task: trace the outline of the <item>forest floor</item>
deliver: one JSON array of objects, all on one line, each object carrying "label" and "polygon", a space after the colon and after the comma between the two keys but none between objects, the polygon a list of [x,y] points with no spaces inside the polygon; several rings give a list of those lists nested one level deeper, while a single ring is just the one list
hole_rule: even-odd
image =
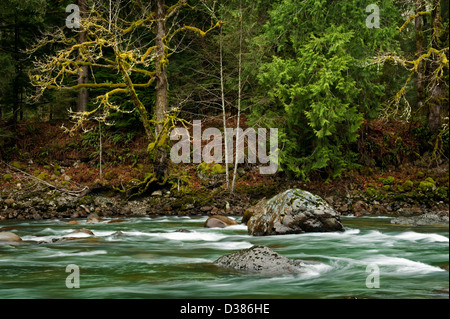
[{"label": "forest floor", "polygon": [[147,142],[141,134],[122,129],[104,130],[102,137],[102,168],[100,176],[100,137],[98,128],[93,126],[91,131],[84,134],[69,135],[61,129],[62,122],[55,121],[50,123],[25,123],[17,125],[13,134],[4,138],[0,145],[0,219],[28,219],[85,217],[94,213],[100,216],[138,216],[158,214],[173,215],[213,214],[242,215],[248,207],[255,204],[264,197],[269,198],[287,189],[300,188],[321,196],[342,215],[390,215],[413,216],[430,212],[448,216],[449,206],[448,196],[449,178],[449,166],[447,161],[430,167],[424,159],[384,168],[363,166],[357,169],[344,172],[341,177],[328,181],[318,177],[306,182],[285,176],[282,172],[272,175],[260,175],[258,165],[243,164],[239,167],[235,193],[230,193],[226,188],[225,169],[222,165],[188,164],[171,164],[170,176],[165,186],[153,185],[139,196],[126,198],[126,190],[137,185],[152,173],[151,160],[147,152]]}]

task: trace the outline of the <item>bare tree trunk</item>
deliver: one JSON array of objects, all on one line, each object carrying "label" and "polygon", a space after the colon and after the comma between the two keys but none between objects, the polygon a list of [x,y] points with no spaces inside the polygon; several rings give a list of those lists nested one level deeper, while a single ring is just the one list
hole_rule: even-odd
[{"label": "bare tree trunk", "polygon": [[[77,107],[77,112],[85,112],[87,109],[88,97],[88,93],[87,88],[82,87],[78,92]],[[78,78],[77,80],[78,84],[88,84],[88,66],[80,66],[78,73]],[[87,15],[87,0],[78,0],[78,4],[80,11],[80,18],[85,19]],[[80,29],[78,40],[80,44],[86,41],[86,32]],[[84,60],[81,57],[80,60]]]},{"label": "bare tree trunk", "polygon": [[238,115],[236,129],[237,127],[236,134],[236,152],[234,168],[232,183],[231,191],[234,192],[238,165],[238,156],[239,152],[237,152],[238,146],[240,142],[240,137],[239,133],[241,109],[242,82],[241,78],[242,70],[242,34],[243,30],[242,19],[242,7],[240,1],[240,29],[239,50],[238,83]]},{"label": "bare tree trunk", "polygon": [[229,178],[228,151],[227,125],[226,122],[226,106],[225,102],[224,83],[223,60],[223,39],[222,26],[220,29],[220,72],[221,92],[222,112],[223,116],[224,140],[225,146],[224,144],[225,150],[225,156],[226,178],[226,186],[228,190],[230,187]]},{"label": "bare tree trunk", "polygon": [[[167,63],[167,49],[164,40],[166,33],[166,23],[165,19],[166,15],[166,9],[165,0],[157,0],[156,18],[157,16],[156,53],[155,65],[156,71],[156,108],[155,115],[157,123],[156,126],[155,136],[157,136],[161,133],[166,114],[168,110],[168,82],[166,65]],[[167,151],[164,147],[158,147],[157,150],[155,169],[156,176],[160,179],[164,178],[168,174]]]}]

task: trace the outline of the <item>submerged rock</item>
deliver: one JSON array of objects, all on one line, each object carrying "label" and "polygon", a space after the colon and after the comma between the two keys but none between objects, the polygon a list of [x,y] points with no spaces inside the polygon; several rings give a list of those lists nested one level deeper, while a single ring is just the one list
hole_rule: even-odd
[{"label": "submerged rock", "polygon": [[19,242],[23,240],[16,234],[15,233],[2,231],[1,233],[0,231],[0,242]]},{"label": "submerged rock", "polygon": [[217,259],[214,263],[217,266],[224,268],[262,274],[275,274],[298,273],[303,272],[303,266],[309,263],[315,263],[313,262],[308,262],[300,260],[293,260],[279,254],[267,247],[263,246],[253,246],[253,247],[223,256]]},{"label": "submerged rock", "polygon": [[410,225],[416,226],[431,225],[448,225],[449,223],[449,216],[435,214],[429,213],[425,213],[425,214],[418,216],[413,216],[407,217],[403,216],[395,218],[391,220],[391,224]]},{"label": "submerged rock", "polygon": [[187,229],[181,228],[182,229],[178,229],[173,232],[176,232],[189,233],[193,232]]},{"label": "submerged rock", "polygon": [[64,235],[62,239],[66,240],[68,239],[77,238],[75,239],[89,237],[91,236],[94,236],[94,234],[91,230],[84,228],[80,228],[82,229],[79,229]]},{"label": "submerged rock", "polygon": [[234,220],[225,216],[215,215],[217,216],[210,217],[205,221],[204,227],[211,228],[223,228],[234,225],[235,225],[239,224]]},{"label": "submerged rock", "polygon": [[248,210],[252,215],[248,219],[247,225],[249,234],[257,236],[271,235],[290,234],[308,232],[319,232],[342,231],[344,230],[343,226],[340,221],[340,217],[327,202],[320,197],[299,189],[290,189],[273,197],[268,200],[263,200]]}]

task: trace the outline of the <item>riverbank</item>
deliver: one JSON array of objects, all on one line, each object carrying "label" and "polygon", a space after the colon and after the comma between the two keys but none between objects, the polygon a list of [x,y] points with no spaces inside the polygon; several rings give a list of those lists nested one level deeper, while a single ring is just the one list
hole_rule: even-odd
[{"label": "riverbank", "polygon": [[[36,220],[58,218],[85,218],[92,214],[102,217],[137,217],[161,215],[174,216],[219,215],[233,215],[242,216],[246,210],[263,198],[269,198],[289,188],[299,188],[307,190],[322,197],[341,215],[368,216],[392,216],[411,217],[431,214],[448,221],[449,210],[448,195],[448,164],[430,169],[414,166],[407,166],[395,171],[364,174],[357,172],[350,172],[341,178],[329,182],[313,181],[307,183],[289,179],[280,175],[267,177],[254,174],[257,168],[243,169],[235,193],[231,194],[224,187],[224,174],[211,172],[192,167],[184,171],[190,182],[179,187],[175,182],[155,190],[149,190],[141,195],[127,200],[126,194],[118,187],[106,179],[83,183],[83,169],[88,169],[77,161],[68,167],[55,163],[44,165],[14,161],[0,164],[0,219]],[[123,187],[137,183],[139,179],[132,179],[121,183]],[[117,167],[125,171],[127,167]]]}]

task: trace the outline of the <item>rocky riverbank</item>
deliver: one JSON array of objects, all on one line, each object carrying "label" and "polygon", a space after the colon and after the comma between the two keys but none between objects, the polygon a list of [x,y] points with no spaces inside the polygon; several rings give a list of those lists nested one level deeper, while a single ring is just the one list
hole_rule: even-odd
[{"label": "rocky riverbank", "polygon": [[[319,181],[304,183],[276,175],[268,177],[254,174],[252,168],[242,169],[236,191],[231,195],[224,187],[224,175],[222,171],[212,172],[193,167],[183,173],[189,177],[181,188],[181,182],[168,184],[162,188],[149,191],[144,195],[128,200],[118,189],[134,183],[133,179],[124,184],[107,180],[99,181],[83,182],[83,175],[87,168],[77,161],[68,166],[62,166],[56,163],[45,166],[16,162],[0,165],[0,220],[10,219],[31,220],[58,218],[85,218],[94,212],[100,217],[136,217],[158,215],[188,216],[193,215],[244,215],[247,209],[255,205],[263,199],[268,199],[286,190],[295,188],[305,190],[321,197],[340,215],[410,217],[435,215],[439,218],[422,218],[417,224],[438,221],[448,224],[449,207],[448,194],[448,164],[430,169],[412,166],[389,172],[373,172],[369,174],[353,173],[327,183]],[[405,224],[409,220],[398,220]]]},{"label": "rocky riverbank", "polygon": [[[244,194],[203,193],[178,195],[168,191],[155,191],[151,195],[128,201],[119,196],[106,196],[99,194],[90,194],[82,196],[78,196],[62,193],[57,190],[46,189],[32,192],[2,192],[0,200],[0,220],[10,219],[27,220],[54,219],[70,219],[85,218],[94,213],[101,217],[136,217],[160,215],[176,215],[180,216],[199,215],[244,215],[246,210],[257,203],[258,199],[252,199]],[[442,202],[435,203],[433,207],[405,202],[379,201],[375,199],[362,199],[361,194],[338,196],[324,198],[334,209],[339,215],[372,216],[370,215],[383,216],[403,217],[405,219],[397,219],[398,223],[406,223],[419,225],[436,222],[448,224],[448,204]],[[416,223],[410,218],[422,216]]]}]

